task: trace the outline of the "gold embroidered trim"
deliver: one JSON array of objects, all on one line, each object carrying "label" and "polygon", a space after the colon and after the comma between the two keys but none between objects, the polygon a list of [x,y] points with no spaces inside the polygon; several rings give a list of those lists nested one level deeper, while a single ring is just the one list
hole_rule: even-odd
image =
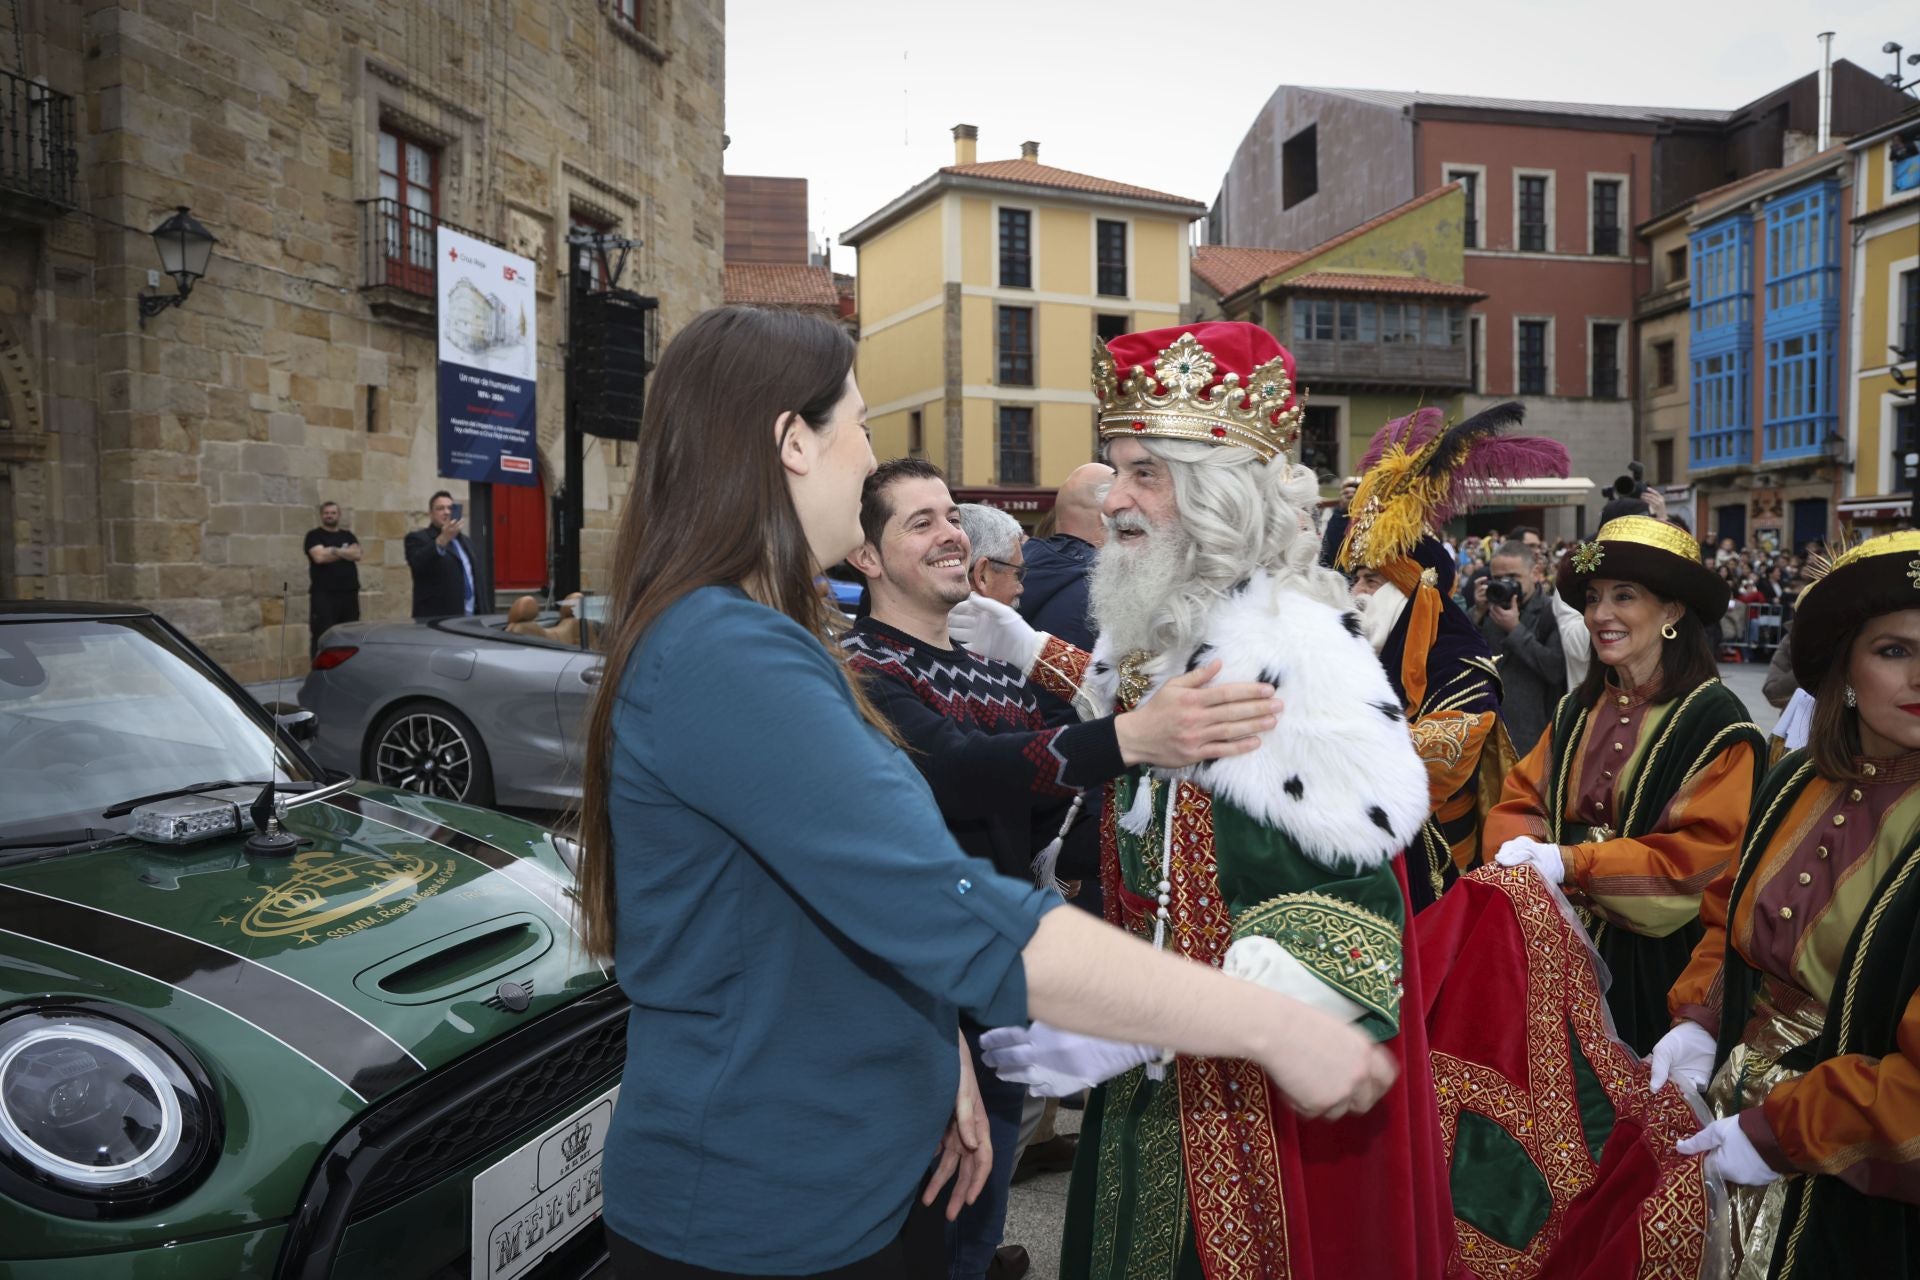
[{"label": "gold embroidered trim", "polygon": [[1464,760],[1478,722],[1436,712],[1409,727],[1416,753],[1424,760],[1435,761],[1450,769]]},{"label": "gold embroidered trim", "polygon": [[1392,921],[1338,898],[1318,893],[1283,894],[1246,910],[1234,927],[1234,939],[1260,935],[1280,943],[1318,978],[1397,1026],[1402,995],[1402,930]]}]

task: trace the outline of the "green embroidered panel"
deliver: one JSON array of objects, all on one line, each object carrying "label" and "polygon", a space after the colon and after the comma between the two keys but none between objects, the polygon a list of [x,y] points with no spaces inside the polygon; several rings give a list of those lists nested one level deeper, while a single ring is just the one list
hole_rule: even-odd
[{"label": "green embroidered panel", "polygon": [[1456,1140],[1450,1178],[1455,1217],[1515,1251],[1525,1250],[1549,1218],[1553,1199],[1546,1177],[1519,1141],[1495,1121],[1477,1112],[1463,1109],[1459,1114]]},{"label": "green embroidered panel", "polygon": [[1570,1020],[1567,1027],[1571,1060],[1583,1132],[1593,1162],[1598,1166],[1604,1148],[1616,1121],[1616,1110],[1584,1052]]}]

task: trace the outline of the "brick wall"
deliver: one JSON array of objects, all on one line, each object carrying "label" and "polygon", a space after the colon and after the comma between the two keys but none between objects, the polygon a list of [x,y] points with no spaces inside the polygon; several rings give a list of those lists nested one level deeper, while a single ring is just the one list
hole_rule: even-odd
[{"label": "brick wall", "polygon": [[[383,121],[439,148],[441,217],[539,261],[540,444],[551,487],[559,483],[565,239],[569,211],[586,213],[640,240],[621,283],[660,296],[664,336],[721,299],[723,11],[717,0],[651,4],[652,28],[635,34],[593,0],[522,0],[478,6],[447,0],[344,0],[321,9],[291,0],[144,0],[136,4],[27,6],[29,71],[77,99],[82,209],[54,220],[12,217],[1,193],[0,270],[0,353],[17,348],[19,368],[0,375],[8,406],[0,438],[6,587],[16,595],[133,601],[155,606],[245,680],[271,674],[283,623],[294,654],[307,638],[303,537],[323,499],[339,500],[367,550],[361,568],[363,616],[405,616],[410,596],[400,539],[420,523],[436,477],[432,320],[371,305],[360,201],[378,195],[378,133]],[[185,304],[138,326],[135,299],[158,264],[147,231],[182,203],[221,240],[208,273]],[[635,446],[589,442],[583,565],[589,587],[606,586],[604,559]],[[288,616],[281,615],[281,583],[294,587]]]}]

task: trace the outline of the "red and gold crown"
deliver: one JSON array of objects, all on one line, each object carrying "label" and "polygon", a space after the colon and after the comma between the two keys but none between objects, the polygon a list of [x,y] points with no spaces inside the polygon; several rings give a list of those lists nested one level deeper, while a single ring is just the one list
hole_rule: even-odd
[{"label": "red and gold crown", "polygon": [[1304,411],[1301,396],[1295,394],[1293,358],[1266,329],[1246,322],[1207,322],[1120,336],[1094,352],[1093,388],[1099,403],[1099,437],[1104,440],[1134,435],[1249,448],[1264,462],[1288,453],[1298,441]]}]

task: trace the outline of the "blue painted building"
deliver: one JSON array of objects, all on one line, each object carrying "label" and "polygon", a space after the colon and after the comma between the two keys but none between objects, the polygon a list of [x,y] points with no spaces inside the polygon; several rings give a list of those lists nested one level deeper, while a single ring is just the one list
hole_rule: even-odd
[{"label": "blue painted building", "polygon": [[1688,321],[1689,405],[1688,461],[1695,492],[1696,527],[1705,536],[1733,538],[1737,543],[1798,548],[1829,538],[1847,461],[1838,380],[1844,361],[1845,239],[1852,175],[1843,146],[1703,195],[1689,217],[1690,296]]}]

